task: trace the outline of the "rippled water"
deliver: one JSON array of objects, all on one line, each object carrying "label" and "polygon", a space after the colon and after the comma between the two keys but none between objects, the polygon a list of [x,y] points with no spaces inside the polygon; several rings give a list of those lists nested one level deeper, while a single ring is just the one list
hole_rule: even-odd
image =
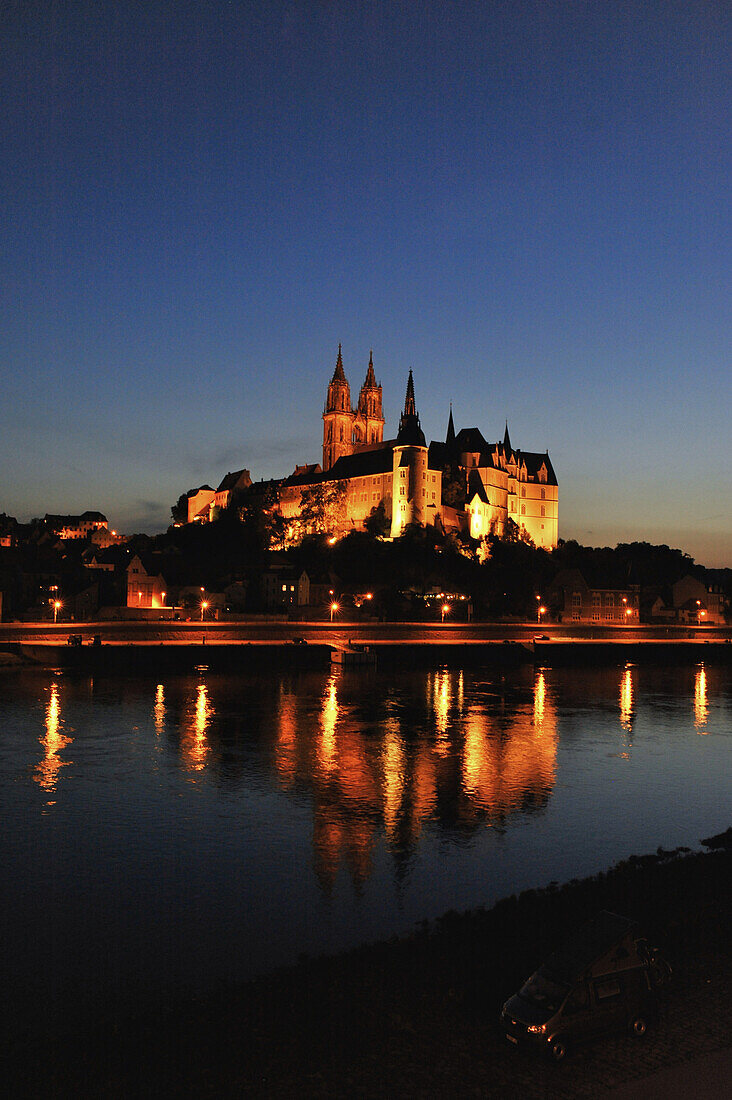
[{"label": "rippled water", "polygon": [[484,671],[272,673],[269,677],[222,677],[202,669],[192,677],[86,679],[49,672],[4,673],[0,686],[0,791],[3,821],[1,924],[3,976],[30,989],[91,992],[150,985],[208,987],[311,954],[390,935],[449,910],[489,903],[519,889],[592,872],[634,852],[688,844],[732,824],[732,675],[728,669],[702,666],[669,669],[628,667],[597,670],[518,670],[505,676]]}]

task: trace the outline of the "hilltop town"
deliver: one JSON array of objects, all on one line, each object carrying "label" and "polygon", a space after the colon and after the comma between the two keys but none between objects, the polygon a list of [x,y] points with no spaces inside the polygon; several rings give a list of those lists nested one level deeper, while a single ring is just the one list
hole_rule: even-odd
[{"label": "hilltop town", "polygon": [[324,402],[321,463],[299,464],[288,477],[253,481],[247,468],[226,472],[215,489],[206,483],[182,493],[171,509],[172,524],[164,534],[123,536],[111,528],[103,512],[91,509],[75,515],[48,514],[25,525],[0,514],[0,611],[3,620],[87,621],[116,618],[222,620],[266,613],[298,619],[325,619],[335,604],[340,618],[420,621],[518,618],[526,620],[632,627],[641,622],[703,626],[722,625],[729,616],[732,570],[706,570],[680,550],[637,543],[596,550],[559,539],[559,485],[549,454],[514,447],[506,423],[502,440],[490,444],[477,426],[456,429],[450,408],[444,440],[427,442],[421,426],[412,371],[408,374],[404,404],[395,435],[385,440],[382,389],[370,354],[363,384],[353,405],[340,346]]}]

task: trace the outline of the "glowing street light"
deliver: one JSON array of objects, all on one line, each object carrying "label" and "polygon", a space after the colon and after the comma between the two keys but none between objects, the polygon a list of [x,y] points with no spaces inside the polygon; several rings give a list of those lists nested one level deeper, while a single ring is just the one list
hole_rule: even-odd
[{"label": "glowing street light", "polygon": [[540,623],[541,607],[540,608],[541,602],[541,596],[536,594],[537,608],[537,623]]},{"label": "glowing street light", "polygon": [[541,605],[540,605],[538,609],[538,623],[541,624],[542,618],[546,611],[546,607]]},{"label": "glowing street light", "polygon": [[330,605],[330,618],[331,624],[333,621],[333,617],[335,612],[339,611],[339,605],[336,601],[332,601]]},{"label": "glowing street light", "polygon": [[205,613],[209,606],[209,602],[204,599],[201,603],[201,622],[203,622]]},{"label": "glowing street light", "polygon": [[166,605],[165,604],[166,593],[167,592],[163,591],[161,592],[161,596],[162,606]]},{"label": "glowing street light", "polygon": [[53,601],[54,617],[54,625],[57,621],[58,612],[62,605],[61,601],[57,600]]},{"label": "glowing street light", "polygon": [[441,622],[444,623],[446,614],[449,614],[451,608],[449,603],[444,603],[441,607]]}]

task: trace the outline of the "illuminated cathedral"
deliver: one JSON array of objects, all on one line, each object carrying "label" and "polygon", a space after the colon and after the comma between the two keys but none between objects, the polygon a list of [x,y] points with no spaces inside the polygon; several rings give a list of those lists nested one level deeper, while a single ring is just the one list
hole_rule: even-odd
[{"label": "illuminated cathedral", "polygon": [[300,467],[280,485],[280,508],[285,519],[297,519],[304,490],[320,486],[342,486],[342,510],[333,524],[335,536],[363,527],[373,510],[382,507],[391,538],[399,536],[408,524],[434,525],[446,530],[463,530],[478,540],[489,534],[504,535],[510,520],[539,547],[554,548],[558,537],[558,483],[548,454],[516,450],[511,444],[507,424],[502,442],[488,444],[476,426],[455,431],[451,408],[444,441],[426,442],[417,410],[412,370],[408,375],[405,400],[396,437],[385,440],[381,385],[377,382],[371,353],[364,381],[354,408],[339,346],[335,368],[329,384],[323,414],[322,464]]},{"label": "illuminated cathedral", "polygon": [[[558,537],[558,483],[548,454],[520,450],[512,447],[507,424],[502,442],[488,443],[476,426],[455,431],[451,408],[444,441],[426,442],[417,410],[412,370],[408,375],[404,405],[395,437],[385,440],[382,389],[376,378],[372,355],[354,408],[339,346],[335,368],[327,389],[323,415],[322,463],[298,466],[290,477],[265,484],[276,496],[278,509],[288,525],[290,542],[313,530],[340,537],[352,530],[363,530],[372,513],[378,512],[385,537],[398,537],[409,524],[432,525],[444,531],[465,532],[478,541],[490,534],[505,535],[513,520],[516,532],[532,539],[538,547],[554,548]],[[211,520],[240,493],[257,492],[246,469],[227,474],[216,491],[206,485],[188,493],[188,522]],[[330,503],[315,520],[304,522],[305,502],[318,497]]]}]

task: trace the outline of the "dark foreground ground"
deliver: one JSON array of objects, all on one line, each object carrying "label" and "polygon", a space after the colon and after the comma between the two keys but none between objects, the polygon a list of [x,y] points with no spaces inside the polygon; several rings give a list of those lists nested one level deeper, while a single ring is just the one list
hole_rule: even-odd
[{"label": "dark foreground ground", "polygon": [[[506,899],[491,910],[448,915],[406,939],[367,947],[333,959],[303,960],[300,965],[217,995],[176,1005],[164,1003],[95,1006],[93,1013],[69,1005],[61,1018],[49,1019],[45,1006],[26,1004],[20,992],[4,990],[3,1073],[5,1096],[177,1096],[368,1097],[598,1097],[619,1088],[624,1098],[647,1077],[637,1096],[652,1096],[653,1073],[675,1067],[688,1076],[692,1063],[725,1069],[732,1042],[732,829],[709,853],[664,853],[632,859],[595,878]],[[621,1036],[581,1049],[558,1067],[507,1046],[496,1023],[502,1002],[568,933],[603,907],[634,917],[673,966],[673,978],[662,999],[660,1018],[643,1040]],[[719,1097],[728,1095],[729,1078],[719,1081]]]}]

